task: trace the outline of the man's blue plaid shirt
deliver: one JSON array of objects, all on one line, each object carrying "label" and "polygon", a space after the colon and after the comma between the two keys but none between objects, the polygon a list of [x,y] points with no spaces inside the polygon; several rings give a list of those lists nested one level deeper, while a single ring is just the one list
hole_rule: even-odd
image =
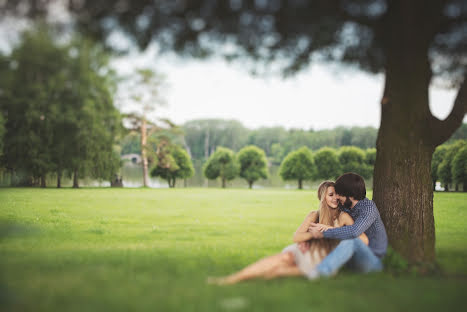
[{"label": "man's blue plaid shirt", "polygon": [[351,209],[342,209],[346,212],[353,218],[355,223],[353,225],[330,229],[324,232],[323,234],[325,238],[344,240],[349,239],[357,238],[363,233],[367,234],[369,241],[369,247],[375,255],[381,258],[385,255],[388,243],[386,231],[378,210],[374,202],[366,198],[361,200]]}]

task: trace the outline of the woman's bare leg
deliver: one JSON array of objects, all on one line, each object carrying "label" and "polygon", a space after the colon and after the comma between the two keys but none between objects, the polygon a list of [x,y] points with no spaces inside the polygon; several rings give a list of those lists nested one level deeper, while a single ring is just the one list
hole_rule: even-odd
[{"label": "woman's bare leg", "polygon": [[278,267],[269,274],[265,276],[265,278],[270,279],[279,277],[296,276],[303,276],[303,273],[295,264],[287,266],[282,266]]},{"label": "woman's bare leg", "polygon": [[298,269],[295,264],[293,254],[290,252],[286,252],[264,258],[252,264],[237,272],[225,277],[207,279],[209,283],[224,284],[233,284],[244,280],[261,277],[268,278],[278,276],[295,275],[300,275]]}]

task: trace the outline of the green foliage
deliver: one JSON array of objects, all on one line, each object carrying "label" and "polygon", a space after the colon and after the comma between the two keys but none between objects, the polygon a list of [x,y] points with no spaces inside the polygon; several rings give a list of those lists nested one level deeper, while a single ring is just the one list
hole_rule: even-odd
[{"label": "green foliage", "polygon": [[221,178],[222,182],[222,187],[225,188],[226,186],[225,182],[233,179],[237,176],[239,171],[239,167],[233,151],[227,148],[222,147],[218,147],[214,153],[210,157],[205,164],[203,170],[204,175],[209,179],[213,180],[214,179]]},{"label": "green foliage", "polygon": [[340,163],[335,149],[328,147],[323,147],[314,154],[314,160],[316,167],[316,178],[322,180],[333,180],[337,178],[342,172]]},{"label": "green foliage", "polygon": [[368,148],[365,152],[365,163],[370,166],[374,167],[374,166],[376,162],[376,152],[377,152],[376,148]]},{"label": "green foliage", "polygon": [[188,154],[185,150],[180,147],[176,145],[171,146],[167,147],[167,153],[165,153],[164,157],[159,159],[156,165],[152,169],[150,173],[154,178],[158,176],[166,180],[171,188],[175,187],[176,179],[185,179],[191,177],[194,173],[194,169],[190,158]]},{"label": "green foliage", "polygon": [[275,143],[271,145],[271,155],[272,163],[277,165],[281,163],[284,157],[284,153],[285,151],[283,147],[282,147],[280,143]]},{"label": "green foliage", "polygon": [[431,168],[431,176],[433,185],[433,189],[434,189],[439,178],[439,173],[438,175],[440,165],[443,160],[448,149],[446,144],[445,144],[438,146],[435,150],[432,157]]},{"label": "green foliage", "polygon": [[255,146],[247,146],[238,151],[237,157],[240,167],[239,175],[243,178],[248,182],[250,188],[252,188],[254,182],[260,179],[266,179],[268,176],[267,161],[266,156],[263,150]]},{"label": "green foliage", "polygon": [[409,269],[409,264],[407,260],[405,259],[390,246],[388,246],[387,252],[383,260],[384,268],[385,271],[392,273],[400,274],[407,273]]},{"label": "green foliage", "polygon": [[467,145],[458,150],[458,152],[456,153],[452,162],[452,172],[453,181],[456,183],[463,184],[463,190],[467,192]]},{"label": "green foliage", "polygon": [[122,155],[131,154],[140,154],[141,152],[141,139],[140,134],[138,134],[134,132],[130,132],[130,133],[123,137],[120,143],[121,147],[121,153]]},{"label": "green foliage", "polygon": [[303,147],[299,149],[288,154],[283,161],[281,165],[279,173],[283,180],[298,180],[298,188],[302,190],[302,180],[310,180],[313,178],[315,171],[315,165],[313,159],[312,153],[307,147]]},{"label": "green foliage", "polygon": [[53,31],[40,25],[35,29],[24,33],[19,43],[7,58],[10,65],[7,80],[2,80],[2,90],[6,90],[2,104],[2,111],[8,111],[8,118],[6,123],[5,152],[3,159],[5,166],[17,172],[25,172],[29,178],[28,185],[40,178],[44,187],[46,175],[55,174],[59,180],[63,173],[106,179],[111,180],[118,170],[119,161],[114,154],[114,144],[121,128],[120,115],[113,105],[113,94],[115,90],[114,76],[108,66],[108,57],[102,48],[76,36],[72,41],[65,44],[55,43]]},{"label": "green foliage", "polygon": [[[446,146],[446,151],[442,160],[438,167],[438,174],[439,178],[444,185],[447,186],[453,182],[452,167],[453,160],[458,151],[462,148],[467,145],[467,141],[459,140],[453,143]],[[446,191],[448,190],[446,187]]]},{"label": "green foliage", "polygon": [[365,152],[361,149],[357,147],[351,146],[344,146],[339,149],[338,153],[338,157],[341,167],[342,173],[353,172],[359,174],[365,178],[371,177],[372,172],[372,168],[364,162],[366,158]]},{"label": "green foliage", "polygon": [[230,149],[236,151],[247,144],[248,136],[248,130],[239,121],[233,120],[207,119],[201,120],[193,120],[185,123],[183,127],[186,143],[189,147],[193,158],[198,159],[206,159],[215,151],[217,146],[222,146]]}]

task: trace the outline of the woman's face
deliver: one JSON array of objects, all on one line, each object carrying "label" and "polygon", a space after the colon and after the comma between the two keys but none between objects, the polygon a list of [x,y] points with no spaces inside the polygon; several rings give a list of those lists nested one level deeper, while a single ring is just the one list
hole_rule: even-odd
[{"label": "woman's face", "polygon": [[337,196],[335,192],[335,188],[332,186],[331,186],[327,188],[326,193],[326,199],[325,197],[326,203],[330,208],[335,209],[338,207],[338,201]]}]

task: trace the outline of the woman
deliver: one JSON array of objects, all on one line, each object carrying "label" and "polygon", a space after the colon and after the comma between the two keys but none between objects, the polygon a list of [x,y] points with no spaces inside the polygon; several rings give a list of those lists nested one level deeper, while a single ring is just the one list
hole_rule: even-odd
[{"label": "woman", "polygon": [[[344,226],[353,224],[354,222],[350,215],[339,210],[337,197],[335,193],[334,182],[326,181],[321,183],[318,189],[318,198],[320,201],[320,207],[319,211],[313,211],[309,213],[303,222],[298,228],[293,237],[294,244],[287,247],[281,253],[271,256],[262,259],[233,274],[223,277],[208,278],[208,283],[212,283],[221,285],[228,284],[233,284],[245,280],[255,278],[273,278],[283,276],[298,276],[303,275],[315,268],[326,256],[337,245],[338,241],[326,239],[315,240],[311,240],[311,234],[307,231],[311,224],[319,222],[321,232],[328,228]],[[359,237],[368,245],[368,239],[364,233]]]}]

